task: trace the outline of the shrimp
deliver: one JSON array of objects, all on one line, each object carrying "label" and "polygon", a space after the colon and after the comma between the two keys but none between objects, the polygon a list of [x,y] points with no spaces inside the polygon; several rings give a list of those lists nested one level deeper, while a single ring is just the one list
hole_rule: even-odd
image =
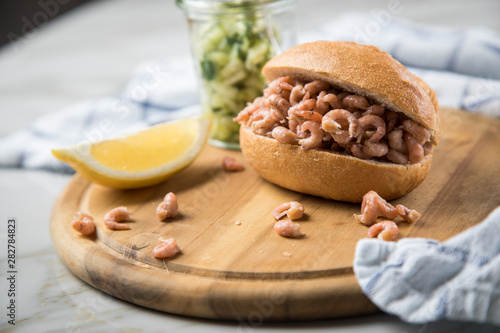
[{"label": "shrimp", "polygon": [[273,81],[277,81],[279,83],[286,83],[293,86],[297,84],[297,80],[290,76],[282,76],[284,77],[280,77],[277,79]]},{"label": "shrimp", "polygon": [[281,114],[286,114],[287,111],[290,107],[290,103],[286,99],[281,96],[277,94],[273,94],[267,98],[265,103],[268,107],[277,109]]},{"label": "shrimp", "polygon": [[249,115],[249,119],[246,124],[253,125],[254,122],[264,119],[269,113],[269,111],[267,107],[263,108],[261,108],[250,114]]},{"label": "shrimp", "polygon": [[164,240],[161,244],[156,246],[152,251],[152,253],[155,258],[162,259],[169,258],[174,256],[181,251],[175,239],[173,238],[169,238],[171,239]]},{"label": "shrimp", "polygon": [[335,141],[340,144],[343,145],[347,144],[351,139],[358,135],[358,121],[354,115],[350,112],[346,110],[340,109],[336,109],[329,112],[323,116],[322,122],[322,126],[323,130],[330,133]]},{"label": "shrimp", "polygon": [[409,162],[408,159],[407,155],[401,152],[391,148],[385,156],[388,160],[394,163],[399,164],[406,164]]},{"label": "shrimp", "polygon": [[[296,133],[299,128],[300,130],[299,125],[303,124],[302,116],[317,117],[312,114],[307,112],[303,113],[300,111],[307,111],[314,112],[311,111],[315,104],[315,102],[312,98],[301,102],[295,105],[288,110],[289,129]],[[317,115],[321,116],[320,114]]]},{"label": "shrimp", "polygon": [[338,109],[342,108],[342,105],[335,94],[330,94],[332,93],[327,94],[325,91],[321,91],[323,92],[320,92],[317,99],[316,100],[316,105],[313,110],[323,115],[329,111],[331,109]]},{"label": "shrimp", "polygon": [[237,122],[241,124],[247,124],[250,118],[250,113],[244,109],[245,110],[240,111],[236,117],[232,119],[234,120],[233,121]]},{"label": "shrimp", "polygon": [[290,103],[292,106],[298,104],[303,101],[306,100],[310,99],[310,93],[307,92],[302,85],[296,85],[292,90],[289,97]]},{"label": "shrimp", "polygon": [[427,155],[431,153],[433,149],[433,146],[431,142],[426,142],[423,146],[424,151],[424,155]]},{"label": "shrimp", "polygon": [[178,202],[176,197],[174,193],[170,192],[165,195],[165,196],[163,200],[159,205],[156,210],[156,213],[160,220],[165,220],[166,218],[173,217],[177,216],[178,208]]},{"label": "shrimp", "polygon": [[386,125],[386,132],[389,133],[392,131],[398,122],[399,120],[399,114],[393,111],[388,111],[386,112],[385,113],[385,117],[387,122]]},{"label": "shrimp", "polygon": [[95,230],[95,225],[92,217],[88,214],[79,211],[77,212],[76,212],[71,223],[72,228],[78,232],[83,235],[88,236],[93,234]]},{"label": "shrimp", "polygon": [[104,223],[106,227],[112,230],[126,230],[130,229],[129,225],[117,223],[118,222],[129,221],[129,216],[131,213],[125,206],[121,206],[116,208],[115,208],[108,212],[104,217]]},{"label": "shrimp", "polygon": [[295,110],[291,112],[293,115],[308,119],[318,123],[321,123],[323,116],[319,113],[314,111],[300,110]]},{"label": "shrimp", "polygon": [[362,147],[362,149],[363,153],[371,157],[381,157],[387,154],[389,150],[388,145],[384,142],[378,142],[374,143],[366,140]]},{"label": "shrimp", "polygon": [[263,110],[257,114],[253,114],[256,116],[250,121],[252,121],[251,126],[252,130],[257,134],[261,135],[265,135],[273,129],[275,125],[279,124],[281,119],[274,113],[270,113],[266,110]]},{"label": "shrimp", "polygon": [[330,133],[326,132],[324,132],[323,142],[324,141],[332,141],[333,139],[332,135]]},{"label": "shrimp", "polygon": [[312,121],[305,121],[300,128],[301,132],[309,131],[311,136],[299,140],[299,144],[302,148],[307,149],[317,148],[321,145],[323,140],[324,132],[321,128],[321,126],[319,123]]},{"label": "shrimp", "polygon": [[[363,116],[357,120],[359,125],[369,139],[367,141],[374,143],[379,141],[385,136],[386,130],[386,124],[384,120],[380,117],[375,115],[367,115]],[[372,129],[373,131],[369,130]]]},{"label": "shrimp", "polygon": [[273,210],[273,215],[276,220],[282,219],[281,218],[286,215],[290,220],[294,220],[299,219],[303,216],[304,212],[304,207],[301,203],[294,201],[290,202],[287,202],[282,204]]},{"label": "shrimp", "polygon": [[357,95],[348,95],[343,98],[342,102],[344,106],[350,108],[366,110],[370,107],[370,103],[364,97]]},{"label": "shrimp", "polygon": [[263,97],[259,97],[255,99],[253,103],[248,103],[246,107],[241,111],[239,113],[233,120],[241,124],[248,124],[249,121],[252,115],[257,111],[263,106],[264,106],[264,101],[265,101]]},{"label": "shrimp", "polygon": [[397,210],[390,204],[385,200],[379,196],[376,192],[372,190],[367,193],[363,196],[361,211],[361,215],[354,215],[355,219],[361,223],[367,225],[371,225],[375,223],[379,215],[389,219],[395,219],[398,215]]},{"label": "shrimp", "polygon": [[324,92],[326,91],[321,91],[316,100],[316,103],[313,109],[313,111],[320,113],[322,115],[323,115],[330,109],[329,105],[330,104],[323,100],[323,99],[326,93]]},{"label": "shrimp", "polygon": [[348,92],[342,92],[338,94],[337,95],[337,99],[341,102],[343,102],[343,99],[347,96],[352,95]]},{"label": "shrimp", "polygon": [[298,144],[297,136],[294,132],[287,128],[282,126],[278,126],[273,129],[271,134],[275,139],[281,143],[288,144],[294,144],[294,145]]},{"label": "shrimp", "polygon": [[281,124],[286,122],[285,120],[287,112],[287,109],[279,110],[277,108],[271,107],[270,112],[273,116],[275,120]]},{"label": "shrimp", "polygon": [[314,111],[310,111],[314,108],[315,104],[315,100],[313,99],[306,99],[308,100],[304,100],[297,104],[296,104],[289,109],[288,112],[288,116],[295,115],[297,112],[302,111],[308,111],[312,112]]},{"label": "shrimp", "polygon": [[404,131],[403,138],[404,140],[408,149],[408,158],[411,164],[412,163],[417,163],[423,160],[424,158],[424,151],[423,146],[419,144],[417,140],[411,135],[405,132]]},{"label": "shrimp", "polygon": [[228,156],[224,158],[222,162],[223,169],[228,172],[235,172],[242,171],[245,169],[244,165],[236,161],[236,159],[232,157]]},{"label": "shrimp", "polygon": [[296,134],[300,129],[299,126],[300,125],[298,117],[292,115],[288,117],[288,126],[290,130],[291,131]]},{"label": "shrimp", "polygon": [[328,94],[324,91],[321,91],[317,98],[315,108],[314,106],[313,111],[315,111],[323,115],[329,111],[331,109],[340,109],[342,106],[337,97],[335,94],[329,93]]},{"label": "shrimp", "polygon": [[411,210],[404,206],[400,204],[399,204],[395,206],[398,213],[401,217],[404,220],[409,223],[413,223],[417,221],[420,217],[420,213],[419,213],[415,210]]},{"label": "shrimp", "polygon": [[330,85],[330,84],[324,81],[320,80],[316,80],[306,84],[303,89],[311,95],[318,95],[321,91],[329,90],[331,86]]},{"label": "shrimp", "polygon": [[376,237],[381,240],[386,241],[393,241],[397,238],[398,234],[398,226],[392,221],[382,221],[375,224],[370,227],[368,231],[368,237],[372,238]]},{"label": "shrimp", "polygon": [[291,90],[282,90],[279,94],[281,97],[287,101],[289,101],[290,100]]},{"label": "shrimp", "polygon": [[362,147],[363,149],[363,145],[359,143],[354,143],[350,145],[350,147],[351,153],[356,157],[362,159],[370,159],[371,157],[371,156],[364,153]]},{"label": "shrimp", "polygon": [[385,112],[385,108],[382,105],[376,104],[372,105],[362,114],[364,116],[372,114],[372,115],[376,115],[382,117]]},{"label": "shrimp", "polygon": [[300,224],[292,222],[291,220],[281,220],[277,222],[276,222],[274,226],[274,230],[280,235],[286,237],[293,238],[297,238],[303,236],[304,234],[300,229]]},{"label": "shrimp", "polygon": [[410,119],[408,119],[403,121],[402,126],[403,130],[405,131],[414,137],[419,144],[422,145],[426,142],[430,140],[430,132],[422,126],[420,125],[416,122]]},{"label": "shrimp", "polygon": [[388,139],[389,147],[393,149],[402,153],[407,153],[407,148],[405,143],[403,139],[403,130],[399,129],[395,129],[388,134]]},{"label": "shrimp", "polygon": [[342,108],[342,103],[341,103],[336,95],[332,93],[328,93],[321,99],[325,102],[329,103],[332,109],[338,109]]},{"label": "shrimp", "polygon": [[363,114],[359,111],[355,111],[351,113],[357,118],[355,119],[357,119],[361,118]]},{"label": "shrimp", "polygon": [[281,95],[283,91],[286,91],[291,92],[291,91],[296,84],[296,80],[289,76],[285,76],[287,77],[281,77],[273,81],[269,84],[268,89],[273,93]]}]

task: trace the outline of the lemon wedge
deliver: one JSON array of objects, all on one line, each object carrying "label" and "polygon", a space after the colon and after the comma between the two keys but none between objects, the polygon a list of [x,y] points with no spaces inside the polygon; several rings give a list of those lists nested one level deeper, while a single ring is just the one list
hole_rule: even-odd
[{"label": "lemon wedge", "polygon": [[208,137],[211,121],[207,115],[195,116],[153,126],[144,130],[112,139],[91,143],[87,141],[57,149],[52,150],[52,154],[60,160],[69,164],[82,176],[88,180],[109,187],[123,189],[138,188],[157,184],[169,178],[192,163],[199,154],[204,146]]}]

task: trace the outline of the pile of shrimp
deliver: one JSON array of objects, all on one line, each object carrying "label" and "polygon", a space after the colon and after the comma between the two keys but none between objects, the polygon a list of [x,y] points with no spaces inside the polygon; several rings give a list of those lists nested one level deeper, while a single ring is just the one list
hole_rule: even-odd
[{"label": "pile of shrimp", "polygon": [[305,83],[288,76],[273,80],[264,91],[264,95],[257,98],[239,113],[234,120],[251,128],[255,134],[272,137],[282,143],[298,145],[305,149],[330,149],[339,153],[345,153],[363,159],[375,159],[399,164],[418,163],[432,150],[429,131],[421,125],[401,113],[388,110],[382,105],[373,103],[364,97],[343,91],[321,80]]},{"label": "pile of shrimp", "polygon": [[[409,223],[415,223],[420,218],[420,214],[415,210],[411,210],[400,204],[395,207],[379,196],[377,192],[371,190],[363,196],[361,211],[360,215],[354,215],[355,219],[361,223],[370,226],[368,233],[368,237],[372,238],[377,237],[382,240],[389,241],[393,241],[398,237],[399,229],[397,225],[394,221],[398,216],[403,220]],[[378,216],[381,216],[389,220],[377,222]]]},{"label": "pile of shrimp", "polygon": [[[115,230],[128,230],[131,228],[128,225],[121,222],[131,221],[130,217],[131,213],[125,206],[119,206],[107,212],[103,219],[104,224],[108,229]],[[163,221],[168,218],[176,217],[178,213],[178,203],[176,195],[172,192],[168,192],[165,196],[162,202],[157,206],[156,213],[159,219]],[[77,212],[76,213],[71,222],[72,228],[79,233],[86,236],[90,236],[94,234],[96,229],[93,217],[87,213]],[[173,257],[181,251],[174,238],[170,238],[166,240],[159,238],[162,242],[153,249],[152,253],[155,258],[164,259]]]}]

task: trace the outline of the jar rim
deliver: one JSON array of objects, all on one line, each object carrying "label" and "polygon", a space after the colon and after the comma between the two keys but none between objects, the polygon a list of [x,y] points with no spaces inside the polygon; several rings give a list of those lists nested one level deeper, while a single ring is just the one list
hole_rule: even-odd
[{"label": "jar rim", "polygon": [[243,13],[248,11],[252,11],[277,10],[275,9],[285,10],[296,4],[296,0],[176,0],[177,6],[187,13],[220,14]]}]

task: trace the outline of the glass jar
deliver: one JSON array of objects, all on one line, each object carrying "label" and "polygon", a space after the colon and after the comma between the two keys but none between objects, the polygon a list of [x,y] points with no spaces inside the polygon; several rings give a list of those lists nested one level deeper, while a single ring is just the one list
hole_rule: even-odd
[{"label": "glass jar", "polygon": [[177,5],[184,10],[188,21],[192,52],[199,80],[201,105],[204,112],[212,115],[213,123],[209,141],[212,145],[223,148],[239,149],[239,124],[232,120],[247,104],[260,95],[267,84],[260,71],[267,61],[296,44],[295,0],[243,0],[237,1],[225,0],[177,0]]}]

